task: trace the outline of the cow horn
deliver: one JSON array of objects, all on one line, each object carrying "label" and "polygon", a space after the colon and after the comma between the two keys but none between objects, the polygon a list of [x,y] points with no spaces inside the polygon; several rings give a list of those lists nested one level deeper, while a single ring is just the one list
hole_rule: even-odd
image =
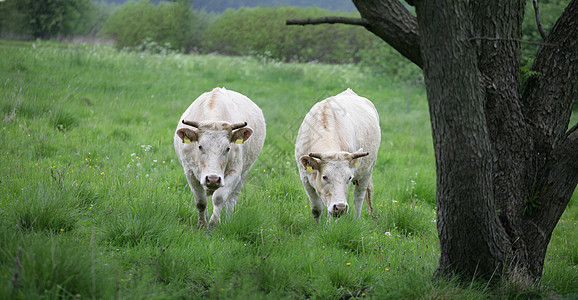
[{"label": "cow horn", "polygon": [[186,125],[192,126],[193,127],[198,128],[199,124],[198,122],[194,121],[192,121],[182,120],[182,123]]},{"label": "cow horn", "polygon": [[321,159],[322,159],[321,154],[322,153],[309,153],[309,156],[314,158]]},{"label": "cow horn", "polygon": [[231,124],[231,130],[234,130],[247,126],[247,122],[241,122],[239,123],[235,123]]},{"label": "cow horn", "polygon": [[351,159],[354,160],[352,159],[357,159],[357,158],[369,155],[369,152],[356,152],[351,154]]}]

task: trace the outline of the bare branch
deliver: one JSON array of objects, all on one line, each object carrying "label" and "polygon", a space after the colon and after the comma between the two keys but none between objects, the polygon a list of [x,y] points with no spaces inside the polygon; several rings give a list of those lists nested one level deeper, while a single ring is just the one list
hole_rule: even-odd
[{"label": "bare branch", "polygon": [[540,18],[538,4],[537,0],[533,0],[533,4],[535,12],[536,24],[537,22],[538,29],[543,39],[545,40],[547,36],[542,26]]},{"label": "bare branch", "polygon": [[358,18],[354,18],[334,16],[330,16],[326,17],[315,18],[297,19],[286,19],[286,25],[307,25],[330,24],[337,24],[335,23],[353,25],[366,26],[367,24],[364,19]]},{"label": "bare branch", "polygon": [[328,24],[344,24],[362,26],[379,37],[399,52],[405,57],[421,68],[423,67],[420,49],[417,20],[399,0],[355,0],[353,1],[361,15],[361,18],[338,17],[334,16],[317,18],[297,19],[286,19],[286,25],[305,25]]},{"label": "bare branch", "polygon": [[421,68],[423,68],[420,46],[419,29],[417,23],[417,18],[410,13],[403,3],[399,0],[352,0],[360,13],[362,18],[369,24],[364,27],[379,37],[395,49],[401,54]]}]

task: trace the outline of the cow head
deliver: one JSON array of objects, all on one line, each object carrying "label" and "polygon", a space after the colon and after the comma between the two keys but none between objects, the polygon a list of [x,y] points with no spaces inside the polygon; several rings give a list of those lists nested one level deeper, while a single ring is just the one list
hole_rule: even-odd
[{"label": "cow head", "polygon": [[337,217],[348,212],[347,193],[349,185],[353,178],[354,170],[359,164],[358,158],[369,155],[369,152],[352,152],[338,152],[310,153],[299,158],[302,166],[307,172],[311,172],[311,176],[314,182],[316,192],[326,206],[328,211],[332,216]]},{"label": "cow head", "polygon": [[198,153],[196,161],[199,171],[197,175],[200,183],[205,187],[208,194],[212,194],[217,189],[225,185],[225,169],[228,163],[232,151],[236,146],[233,144],[241,144],[248,140],[254,131],[247,126],[247,122],[237,123],[233,123],[209,121],[199,122],[183,120],[182,123],[193,128],[182,128],[177,131],[177,134],[183,143],[192,143],[195,147],[194,151]]}]

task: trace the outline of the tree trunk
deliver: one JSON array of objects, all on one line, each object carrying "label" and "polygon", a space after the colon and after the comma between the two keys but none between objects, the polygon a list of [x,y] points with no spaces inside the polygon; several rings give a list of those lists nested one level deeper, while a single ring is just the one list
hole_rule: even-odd
[{"label": "tree trunk", "polygon": [[531,151],[534,165],[528,177],[533,179],[529,196],[526,200],[525,213],[522,218],[523,238],[527,243],[527,267],[533,276],[541,276],[547,247],[554,229],[576,188],[578,180],[578,127],[574,126],[571,130],[567,130],[574,100],[578,99],[578,0],[572,0],[550,32],[543,46],[538,50],[532,70],[539,74],[528,79],[522,92],[523,112],[529,126],[529,134],[534,140]]},{"label": "tree trunk", "polygon": [[[546,250],[553,230],[575,189],[578,178],[576,133],[565,135],[571,113],[572,101],[577,93],[576,67],[578,50],[576,44],[576,0],[572,1],[541,49],[533,69],[541,74],[530,79],[521,94],[519,71],[521,30],[525,1],[472,1],[468,4],[442,0],[436,1],[416,1],[425,79],[428,94],[437,167],[438,228],[441,248],[440,265],[437,274],[459,275],[465,277],[499,278],[505,276],[515,276],[533,279],[541,277]],[[457,167],[468,171],[455,172]]]},{"label": "tree trunk", "polygon": [[[541,277],[547,247],[553,230],[570,199],[578,181],[578,129],[567,131],[573,101],[578,93],[577,69],[578,65],[578,5],[576,0],[570,3],[538,53],[532,70],[540,74],[530,78],[522,90],[520,82],[520,42],[525,1],[478,1],[462,2],[439,0],[415,0],[418,26],[410,22],[395,26],[378,20],[402,20],[389,15],[399,7],[398,0],[354,1],[369,29],[380,36],[398,37],[400,27],[411,37],[393,46],[412,61],[409,49],[420,49],[426,85],[432,126],[437,173],[438,228],[441,248],[440,265],[436,272],[437,276],[458,275],[464,278],[480,277],[488,279],[514,275],[537,280]],[[417,45],[411,44],[416,35],[420,38]]]},{"label": "tree trunk", "polygon": [[[514,276],[534,280],[541,278],[546,251],[550,238],[578,183],[578,125],[567,131],[573,102],[578,95],[578,0],[572,0],[538,51],[532,70],[535,74],[522,85],[520,79],[520,43],[525,0],[488,1],[416,0],[407,2],[416,7],[417,18],[410,14],[399,0],[352,0],[363,18],[347,24],[363,25],[423,69],[428,97],[436,163],[437,185],[436,193],[438,229],[441,249],[440,262],[436,275],[440,277],[456,275],[468,280],[477,277],[488,279],[508,278]],[[309,24],[305,21],[294,24]]]},{"label": "tree trunk", "polygon": [[471,277],[477,274],[488,277],[501,270],[509,247],[506,233],[501,225],[497,215],[493,189],[493,165],[492,152],[485,108],[485,93],[477,61],[475,44],[470,39],[474,28],[470,22],[464,22],[468,15],[466,3],[453,1],[452,7],[444,7],[443,0],[426,0],[416,3],[420,32],[425,79],[427,90],[436,161],[437,181],[438,228],[441,250],[439,274],[451,274],[457,272],[466,277]]}]

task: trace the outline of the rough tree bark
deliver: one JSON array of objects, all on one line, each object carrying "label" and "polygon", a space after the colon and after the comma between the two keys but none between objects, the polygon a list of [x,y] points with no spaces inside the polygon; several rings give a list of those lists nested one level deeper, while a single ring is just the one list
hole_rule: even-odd
[{"label": "rough tree bark", "polygon": [[[505,279],[514,276],[535,280],[541,278],[546,251],[550,238],[578,183],[578,125],[568,130],[573,101],[578,95],[578,0],[571,1],[537,52],[532,70],[538,74],[529,78],[522,87],[520,76],[520,44],[525,1],[480,1],[422,0],[406,1],[416,7],[417,17],[411,15],[399,0],[353,0],[361,15],[358,21],[349,20],[348,24],[361,25],[378,36],[423,69],[428,97],[436,163],[437,179],[436,193],[438,229],[441,247],[440,264],[435,275],[441,277],[456,275],[466,278]],[[311,20],[291,20],[292,24],[312,24]]]}]

